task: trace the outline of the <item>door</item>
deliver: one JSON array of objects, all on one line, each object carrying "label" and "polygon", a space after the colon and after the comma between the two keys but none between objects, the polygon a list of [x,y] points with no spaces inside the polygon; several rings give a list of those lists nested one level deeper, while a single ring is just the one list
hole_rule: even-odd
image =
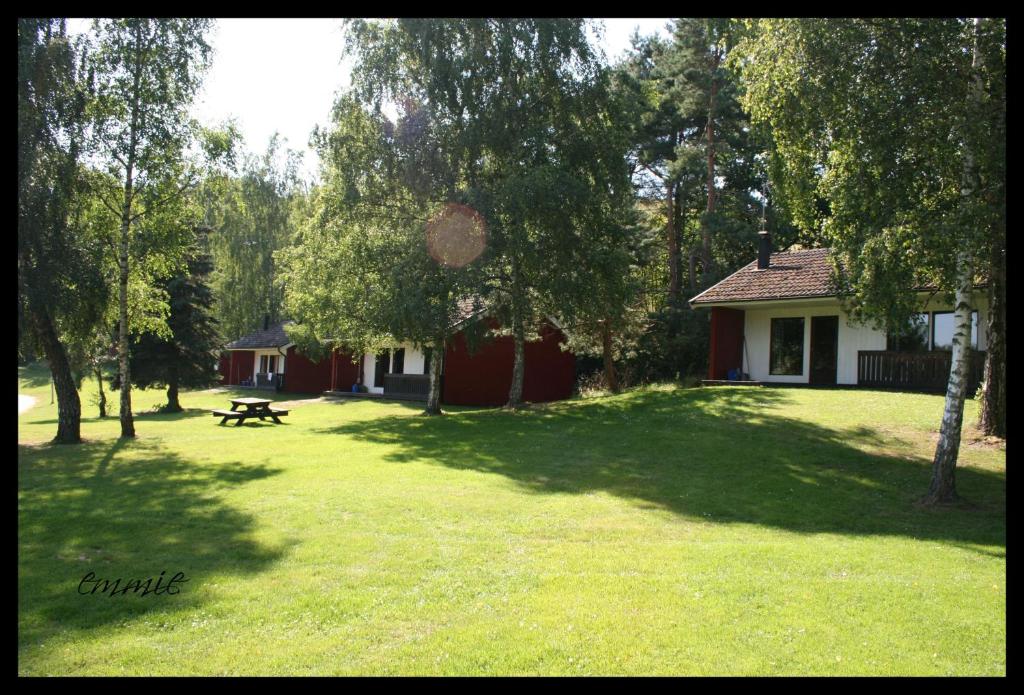
[{"label": "door", "polygon": [[837,381],[838,331],[838,316],[817,316],[811,318],[810,359],[810,369],[809,380],[811,384],[828,385],[835,385]]},{"label": "door", "polygon": [[376,358],[375,369],[374,382],[372,385],[375,387],[384,387],[384,377],[388,370],[390,363],[390,351],[386,350],[384,352],[377,354]]}]

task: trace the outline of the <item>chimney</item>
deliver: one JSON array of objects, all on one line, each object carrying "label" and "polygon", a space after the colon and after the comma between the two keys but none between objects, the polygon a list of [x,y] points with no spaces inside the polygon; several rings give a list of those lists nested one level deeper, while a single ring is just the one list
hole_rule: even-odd
[{"label": "chimney", "polygon": [[264,330],[267,330],[269,327],[269,314],[265,314],[264,323]]},{"label": "chimney", "polygon": [[771,236],[766,230],[762,230],[758,233],[759,237],[759,248],[757,266],[759,270],[767,269],[770,265],[771,245]]}]

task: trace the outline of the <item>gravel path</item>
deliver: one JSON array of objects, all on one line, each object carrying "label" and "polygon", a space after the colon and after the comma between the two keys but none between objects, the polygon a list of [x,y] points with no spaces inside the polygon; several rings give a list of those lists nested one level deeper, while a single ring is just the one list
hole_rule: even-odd
[{"label": "gravel path", "polygon": [[18,409],[19,415],[24,412],[30,408],[35,404],[36,400],[34,397],[19,394],[18,399]]}]

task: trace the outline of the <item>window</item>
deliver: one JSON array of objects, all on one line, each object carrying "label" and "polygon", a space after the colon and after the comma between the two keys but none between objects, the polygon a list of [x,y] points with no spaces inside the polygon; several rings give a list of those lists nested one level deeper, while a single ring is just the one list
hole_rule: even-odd
[{"label": "window", "polygon": [[[954,312],[933,312],[932,350],[951,351],[954,331]],[[976,350],[978,346],[978,311],[973,311],[971,315],[971,347]]]},{"label": "window", "polygon": [[276,359],[276,355],[261,355],[260,360],[260,366],[259,373],[275,373]]},{"label": "window", "polygon": [[424,361],[423,374],[428,375],[430,374],[430,366],[432,355],[432,347],[425,347],[423,353]]},{"label": "window", "polygon": [[930,322],[928,313],[919,313],[911,316],[910,322],[901,329],[890,332],[887,337],[886,350],[912,353],[919,352],[926,352],[929,348]]},{"label": "window", "polygon": [[391,373],[396,374],[404,374],[404,358],[405,348],[398,348],[394,353],[392,363]]},{"label": "window", "polygon": [[801,375],[803,371],[804,317],[795,318],[772,318],[771,323],[770,354],[770,375]]}]

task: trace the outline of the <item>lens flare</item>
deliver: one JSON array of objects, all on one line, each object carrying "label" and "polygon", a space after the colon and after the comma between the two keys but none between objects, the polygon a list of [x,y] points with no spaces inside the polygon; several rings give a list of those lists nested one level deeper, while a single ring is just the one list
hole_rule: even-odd
[{"label": "lens flare", "polygon": [[445,266],[457,268],[465,266],[480,256],[486,247],[486,226],[482,215],[467,205],[455,203],[449,203],[428,223],[426,235],[428,252],[435,261]]}]

